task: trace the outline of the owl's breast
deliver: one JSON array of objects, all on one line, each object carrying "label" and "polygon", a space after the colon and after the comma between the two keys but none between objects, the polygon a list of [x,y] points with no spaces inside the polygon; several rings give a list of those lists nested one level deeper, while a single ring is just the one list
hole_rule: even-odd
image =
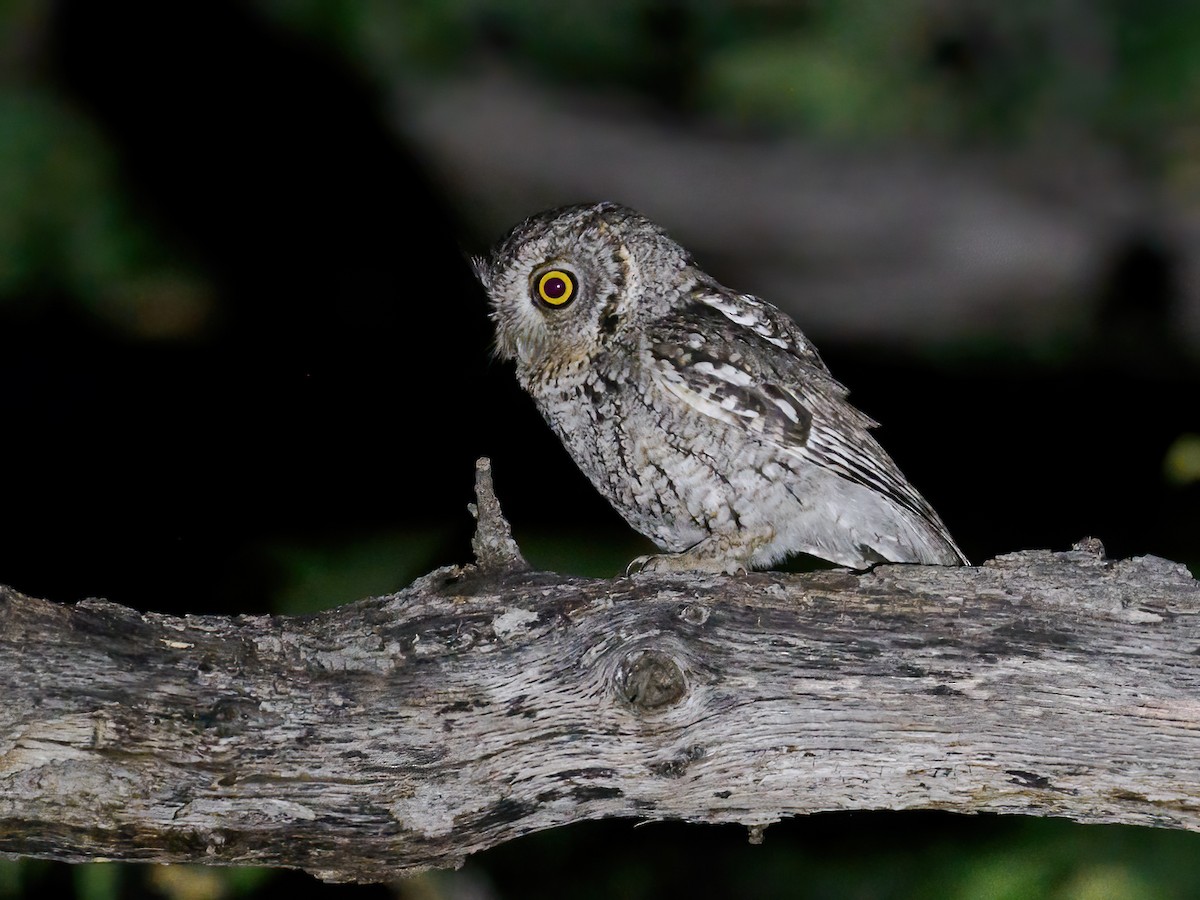
[{"label": "owl's breast", "polygon": [[596,366],[563,367],[522,382],[533,398],[540,412],[589,479],[608,496],[607,485],[628,476],[623,450],[628,446],[628,435],[624,426],[624,394],[627,390],[628,378]]},{"label": "owl's breast", "polygon": [[706,535],[709,516],[701,507],[713,505],[710,469],[682,446],[694,446],[696,425],[676,404],[665,402],[658,387],[638,373],[635,367],[601,359],[575,372],[559,372],[555,377],[539,378],[526,386],[542,414],[584,474],[630,525],[666,549],[683,549]]}]

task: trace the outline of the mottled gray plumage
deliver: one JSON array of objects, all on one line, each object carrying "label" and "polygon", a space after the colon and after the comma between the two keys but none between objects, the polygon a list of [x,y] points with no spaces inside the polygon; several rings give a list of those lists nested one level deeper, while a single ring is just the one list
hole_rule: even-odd
[{"label": "mottled gray plumage", "polygon": [[935,512],[908,482],[868,431],[876,424],[854,408],[804,335],[785,314],[762,300],[727,289],[695,266],[687,252],[644,216],[611,202],[553,210],[533,216],[513,229],[475,268],[491,299],[499,355],[515,361],[519,381],[588,478],[632,526],[668,553],[636,560],[646,569],[731,572],[767,565],[801,551],[857,569],[883,560],[954,565],[967,562]]}]

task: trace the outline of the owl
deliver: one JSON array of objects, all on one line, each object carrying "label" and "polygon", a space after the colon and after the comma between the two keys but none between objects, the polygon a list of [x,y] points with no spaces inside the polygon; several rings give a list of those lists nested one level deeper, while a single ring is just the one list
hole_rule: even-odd
[{"label": "owl", "polygon": [[633,528],[648,537],[664,552],[634,560],[630,570],[735,573],[770,565],[798,551],[858,570],[883,561],[955,565],[968,563],[938,516],[869,433],[876,423],[847,402],[847,391],[830,373],[810,342],[788,316],[762,299],[729,289],[704,272],[664,230],[630,208],[607,202],[555,209],[532,216],[512,229],[474,268],[489,297],[498,356],[515,361],[517,379],[586,476]]}]

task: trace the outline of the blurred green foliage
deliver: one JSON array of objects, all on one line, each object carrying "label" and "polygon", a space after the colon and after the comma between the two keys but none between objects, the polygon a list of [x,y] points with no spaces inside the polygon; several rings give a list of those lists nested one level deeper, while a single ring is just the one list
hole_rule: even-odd
[{"label": "blurred green foliage", "polygon": [[[974,817],[921,817],[922,827],[906,831],[898,827],[905,814],[883,814],[897,826],[895,832],[873,828],[868,814],[825,814],[768,828],[763,846],[748,846],[743,829],[690,825],[693,842],[663,840],[669,835],[680,839],[685,825],[651,824],[636,829],[632,824],[583,825],[531,835],[467,862],[463,872],[486,869],[499,897],[548,898],[567,893],[580,900],[616,897],[643,900],[672,895],[757,898],[800,897],[827,900],[902,900],[909,897],[954,900],[1178,900],[1200,896],[1200,868],[1195,861],[1196,834],[1118,826],[1084,826],[1056,819]],[[604,864],[581,859],[582,847],[605,846]],[[522,886],[522,859],[543,861]],[[820,837],[823,824],[833,829],[833,837]],[[638,834],[646,852],[638,852]]]},{"label": "blurred green foliage", "polygon": [[271,606],[280,614],[307,614],[368,597],[385,595],[402,589],[417,577],[429,571],[437,551],[446,541],[447,535],[436,529],[425,529],[420,531],[386,533],[343,538],[335,543],[308,544],[282,543],[264,549],[265,558],[282,576],[282,583]]},{"label": "blurred green foliage", "polygon": [[71,298],[110,323],[139,337],[175,336],[198,331],[208,314],[209,298],[200,277],[179,263],[173,250],[131,209],[109,147],[96,129],[58,96],[40,86],[0,86],[0,303],[18,300],[41,301]]},{"label": "blurred green foliage", "polygon": [[1175,129],[1195,126],[1200,118],[1200,7],[1175,0],[1106,0],[1091,4],[1047,4],[1026,0],[1007,4],[817,0],[789,4],[623,0],[606,3],[488,0],[328,2],[324,0],[258,0],[264,13],[326,45],[384,86],[409,77],[451,75],[500,56],[546,82],[628,88],[714,119],[754,127],[798,128],[828,138],[914,137],[1008,141],[1092,129],[1137,151],[1169,149]]},{"label": "blurred green foliage", "polygon": [[1162,129],[1172,130],[1181,125],[1193,129],[1200,123],[1200,5],[1172,0],[1152,0],[1145,2],[1124,0],[1112,4],[1106,22],[1113,36],[1118,74],[1112,86],[1111,103],[1106,110],[1105,123],[1124,138],[1146,145],[1162,139]]},{"label": "blurred green foliage", "polygon": [[1179,486],[1200,482],[1200,435],[1190,433],[1179,436],[1168,449],[1164,462],[1164,472],[1168,481]]},{"label": "blurred green foliage", "polygon": [[22,874],[28,863],[24,860],[0,859],[0,900],[7,900],[21,896],[22,880]]},{"label": "blurred green foliage", "polygon": [[[129,896],[157,896],[173,900],[221,900],[246,896],[268,885],[276,870],[259,867],[208,867],[193,865],[147,865],[111,862],[76,864],[70,870],[74,898],[78,900],[116,900]],[[57,867],[43,860],[23,859],[19,860],[0,860],[0,898],[31,896],[46,882]]]},{"label": "blurred green foliage", "polygon": [[[533,834],[469,859],[462,870],[420,874],[399,881],[392,887],[397,897],[425,900],[471,896],[501,900],[570,896],[583,900],[651,900],[703,882],[709,896],[734,896],[748,900],[785,896],[839,900],[902,900],[919,897],[946,900],[1181,900],[1200,896],[1200,867],[1195,860],[1196,834],[1121,826],[1085,826],[1058,819],[986,817],[991,839],[963,841],[939,837],[924,841],[910,832],[882,845],[865,833],[866,844],[847,839],[835,849],[807,846],[795,820],[769,828],[764,846],[749,846],[739,828],[657,823],[641,828],[630,822],[582,824]],[[279,872],[259,867],[231,868],[95,863],[72,868],[75,896],[84,900],[114,900],[127,896],[159,896],[173,900],[217,900],[278,892]],[[39,860],[0,863],[0,897],[31,896],[45,885],[54,867]],[[697,839],[695,845],[682,838],[685,828]],[[972,817],[956,817],[968,832]],[[837,828],[855,830],[844,821]]]},{"label": "blurred green foliage", "polygon": [[155,865],[151,866],[124,866],[127,870],[139,876],[153,892],[171,900],[222,900],[248,895],[268,885],[274,873],[272,869],[257,867],[222,868],[193,865]]},{"label": "blurred green foliage", "polygon": [[641,555],[656,552],[652,543],[627,529],[619,535],[605,535],[598,541],[595,531],[577,530],[561,530],[554,533],[537,532],[527,533],[518,530],[515,537],[524,557],[536,569],[586,577],[611,578],[624,573],[630,561]]},{"label": "blurred green foliage", "polygon": [[101,862],[76,865],[72,873],[74,877],[75,895],[78,900],[114,900],[121,895],[120,888],[124,866]]},{"label": "blurred green foliage", "polygon": [[[381,596],[398,591],[432,569],[452,538],[447,530],[428,528],[417,531],[388,532],[339,538],[336,542],[304,543],[276,543],[259,551],[267,566],[279,574],[279,585],[270,605],[279,614],[307,614],[371,596]],[[516,533],[523,554],[535,569],[587,577],[610,578],[623,573],[632,558],[656,550],[650,542],[628,530],[598,539],[595,533],[581,529],[574,531]]]}]

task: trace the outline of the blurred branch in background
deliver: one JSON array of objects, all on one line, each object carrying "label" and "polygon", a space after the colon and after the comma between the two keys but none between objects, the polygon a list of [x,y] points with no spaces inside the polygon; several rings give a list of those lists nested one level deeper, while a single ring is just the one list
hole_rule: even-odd
[{"label": "blurred branch in background", "polygon": [[[661,221],[728,283],[770,299],[817,334],[911,346],[992,339],[1018,344],[1050,342],[1066,334],[1081,343],[1097,311],[1088,308],[1115,249],[1147,226],[1151,200],[1125,177],[1093,177],[1105,162],[1100,158],[1027,160],[1038,182],[1020,189],[1003,161],[932,152],[835,150],[798,139],[755,140],[684,131],[661,124],[655,117],[497,76],[451,86],[427,86],[406,96],[401,123],[460,203],[497,233],[529,211],[569,197],[636,199],[643,212]],[[1063,169],[1063,188],[1083,181],[1075,198],[1046,196],[1054,165]]]},{"label": "blurred branch in background", "polygon": [[[661,221],[730,280],[784,305],[815,332],[914,345],[989,337],[1016,342],[1086,342],[1105,283],[1130,247],[1154,247],[1169,270],[1171,301],[1164,332],[1196,349],[1200,331],[1200,11],[1172,0],[990,4],[911,0],[896,3],[688,4],[662,0],[625,0],[609,4],[450,2],[330,4],[313,0],[258,0],[259,13],[341,58],[382,96],[397,93],[396,129],[417,147],[477,235],[493,235],[537,207],[603,196],[623,200]],[[213,314],[203,280],[117,198],[104,144],[47,85],[40,45],[49,8],[38,3],[7,4],[7,89],[0,101],[0,180],[12,193],[0,214],[0,299],[55,287],[146,336],[192,334]]]},{"label": "blurred branch in background", "polygon": [[[996,4],[905,0],[901,3],[695,4],[634,0],[601,6],[488,3],[410,4],[385,16],[374,8],[338,13],[304,0],[275,0],[260,7],[314,36],[330,36],[380,84],[397,86],[396,125],[436,173],[464,217],[494,235],[535,208],[608,197],[636,206],[667,227],[727,280],[784,306],[817,335],[911,346],[995,341],[1015,346],[1091,348],[1097,327],[1119,344],[1101,351],[1157,359],[1162,339],[1177,350],[1200,346],[1200,33],[1200,12],[1166,0],[1142,4],[1069,2]],[[1123,311],[1104,308],[1113,281],[1128,280],[1129,258],[1146,265]],[[1129,325],[1156,319],[1140,350]]]}]

